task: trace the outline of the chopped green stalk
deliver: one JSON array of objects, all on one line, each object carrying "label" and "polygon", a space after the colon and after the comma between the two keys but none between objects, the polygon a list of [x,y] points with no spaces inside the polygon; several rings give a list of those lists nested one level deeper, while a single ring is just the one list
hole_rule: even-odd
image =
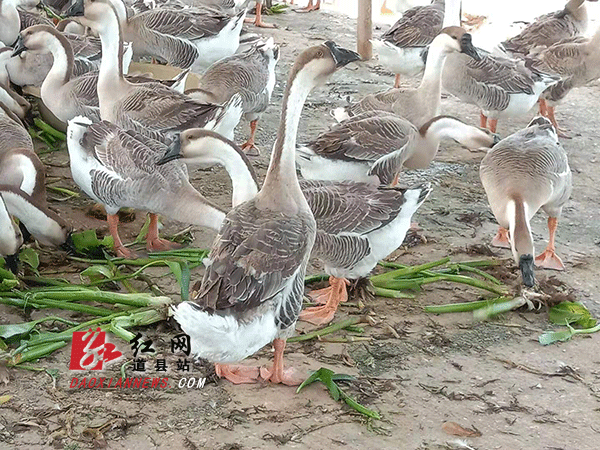
[{"label": "chopped green stalk", "polygon": [[473,311],[480,308],[488,306],[492,304],[505,302],[511,298],[509,297],[499,297],[493,299],[459,303],[440,305],[429,305],[424,307],[424,311],[430,313],[440,314],[447,313],[455,313]]},{"label": "chopped green stalk", "polygon": [[163,306],[171,303],[173,301],[168,297],[155,297],[148,293],[124,294],[103,291],[89,290],[81,290],[73,292],[68,291],[64,292],[37,292],[31,296],[31,302],[38,302],[41,297],[43,301],[56,300],[62,300],[63,302],[76,301],[93,301],[114,304],[120,304],[137,307],[156,306]]},{"label": "chopped green stalk", "polygon": [[415,266],[411,266],[399,269],[379,275],[373,276],[369,278],[374,285],[375,283],[380,284],[391,279],[403,277],[429,269],[443,265],[450,261],[450,257],[446,257],[440,260]]},{"label": "chopped green stalk", "polygon": [[35,294],[25,299],[21,299],[0,297],[0,303],[1,303],[22,308],[30,307],[47,308],[54,308],[73,311],[81,312],[97,316],[109,316],[113,314],[113,311],[103,308],[56,300],[45,298],[38,298],[32,299]]},{"label": "chopped green stalk", "polygon": [[287,340],[287,342],[297,342],[304,341],[312,339],[332,333],[352,325],[358,324],[361,320],[359,317],[354,317],[334,324],[318,330],[308,333],[304,335],[295,336]]},{"label": "chopped green stalk", "polygon": [[64,286],[69,285],[69,281],[51,278],[36,276],[23,276],[19,278],[24,282],[40,284],[48,286]]},{"label": "chopped green stalk", "polygon": [[483,267],[496,266],[503,265],[508,259],[509,258],[505,259],[480,260],[462,261],[457,264],[459,264],[464,266],[477,267]]},{"label": "chopped green stalk", "polygon": [[516,309],[528,303],[524,297],[516,297],[516,298],[503,302],[490,305],[477,310],[473,311],[473,315],[475,320],[486,320],[496,315]]},{"label": "chopped green stalk", "polygon": [[35,118],[34,121],[35,125],[39,128],[44,132],[56,139],[63,141],[67,140],[66,139],[66,134],[59,131],[55,129],[46,123],[42,120],[38,118]]},{"label": "chopped green stalk", "polygon": [[[506,287],[494,286],[477,279],[472,278],[465,276],[460,275],[444,274],[439,274],[438,277],[440,280],[454,282],[468,285],[492,292],[498,295],[505,295],[509,292]],[[426,282],[432,282],[439,280],[430,279]]]},{"label": "chopped green stalk", "polygon": [[401,298],[414,299],[415,295],[402,292],[398,290],[388,289],[380,287],[374,286],[374,294],[377,296],[391,298]]},{"label": "chopped green stalk", "polygon": [[67,195],[69,199],[70,198],[73,198],[80,197],[80,194],[78,193],[65,188],[53,186],[48,185],[46,189],[50,190]]},{"label": "chopped green stalk", "polygon": [[382,419],[379,413],[375,411],[365,407],[349,396],[342,390],[338,388],[341,397],[346,403],[346,404],[354,409],[358,412],[369,417],[377,419]]},{"label": "chopped green stalk", "polygon": [[108,329],[108,330],[116,336],[124,340],[125,342],[130,343],[135,336],[135,334],[113,323],[111,323]]},{"label": "chopped green stalk", "polygon": [[329,279],[329,275],[325,274],[320,274],[318,275],[306,276],[305,279],[304,283],[305,285],[313,283],[322,281],[327,280]]},{"label": "chopped green stalk", "polygon": [[392,262],[384,261],[380,261],[378,264],[383,267],[387,268],[398,269],[403,269],[409,267],[409,266],[396,263]]},{"label": "chopped green stalk", "polygon": [[18,354],[14,357],[9,360],[8,363],[9,366],[13,366],[25,362],[33,361],[48,355],[61,348],[67,345],[67,341],[59,341],[57,342],[44,344],[31,347],[23,353]]},{"label": "chopped green stalk", "polygon": [[475,267],[471,267],[471,266],[459,263],[455,265],[459,270],[476,274],[490,281],[494,284],[498,285],[502,285],[503,283],[493,276]]}]

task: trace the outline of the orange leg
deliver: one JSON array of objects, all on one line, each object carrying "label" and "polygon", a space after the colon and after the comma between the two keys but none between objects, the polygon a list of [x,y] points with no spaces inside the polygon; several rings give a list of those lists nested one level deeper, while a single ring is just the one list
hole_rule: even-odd
[{"label": "orange leg", "polygon": [[561,259],[555,254],[555,236],[558,220],[557,218],[549,217],[548,219],[549,241],[545,251],[535,258],[536,265],[543,268],[557,270],[564,270],[565,267]]},{"label": "orange leg", "polygon": [[128,259],[133,259],[137,257],[135,253],[124,246],[120,238],[118,231],[119,218],[118,215],[107,214],[107,221],[109,226],[109,230],[113,239],[114,243],[113,248],[117,256],[122,257]]},{"label": "orange leg", "polygon": [[256,13],[255,17],[254,24],[256,27],[269,28],[276,28],[276,24],[267,23],[263,22],[262,19],[262,4],[257,2],[256,5]]},{"label": "orange leg", "polygon": [[487,116],[484,115],[483,112],[480,112],[480,127],[486,129],[487,129]]},{"label": "orange leg", "polygon": [[508,248],[510,248],[510,244],[508,230],[500,226],[496,235],[493,239],[491,245],[495,247]]},{"label": "orange leg", "polygon": [[321,0],[317,0],[317,1],[316,5],[313,5],[313,0],[309,0],[309,2],[307,6],[306,7],[297,9],[296,12],[310,12],[314,10],[319,10],[320,8],[320,6]]},{"label": "orange leg", "polygon": [[550,120],[553,125],[554,126],[559,137],[570,139],[571,139],[571,137],[566,131],[566,130],[560,128],[558,125],[555,115],[555,107],[553,106],[547,106],[547,112],[548,112],[547,116]]},{"label": "orange leg", "polygon": [[258,367],[254,367],[239,365],[232,365],[215,363],[215,372],[218,377],[226,379],[234,384],[240,384],[257,383],[260,373]]},{"label": "orange leg", "polygon": [[282,383],[289,386],[296,386],[302,383],[303,379],[298,377],[298,376],[293,368],[284,369],[283,358],[283,354],[286,343],[285,339],[276,339],[272,342],[275,349],[273,367],[269,369],[262,367],[260,369],[260,375],[264,380],[279,384]]},{"label": "orange leg", "polygon": [[489,131],[491,131],[493,133],[497,132],[496,131],[498,119],[490,119],[489,122]]},{"label": "orange leg", "polygon": [[158,216],[155,214],[149,213],[150,221],[147,236],[147,249],[150,251],[163,251],[181,248],[181,245],[164,239],[159,238],[158,227]]},{"label": "orange leg", "polygon": [[400,86],[400,74],[396,74],[395,77],[394,88],[399,88]]},{"label": "orange leg", "polygon": [[548,107],[545,99],[541,98],[539,100],[539,112],[541,116],[547,117],[548,115]]},{"label": "orange leg", "polygon": [[316,292],[315,300],[319,303],[326,303],[322,306],[312,307],[307,308],[300,313],[299,320],[308,322],[317,325],[321,325],[329,323],[333,318],[340,302],[347,302],[348,296],[346,287],[350,282],[343,278],[337,278],[332,276],[329,280],[330,286]]},{"label": "orange leg", "polygon": [[246,154],[250,156],[259,156],[259,151],[255,144],[254,140],[257,126],[258,119],[250,122],[250,136],[246,142],[241,147]]}]

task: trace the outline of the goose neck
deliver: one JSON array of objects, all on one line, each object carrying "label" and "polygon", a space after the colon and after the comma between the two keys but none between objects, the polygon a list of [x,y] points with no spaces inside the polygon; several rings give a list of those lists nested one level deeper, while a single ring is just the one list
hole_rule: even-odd
[{"label": "goose neck", "polygon": [[230,176],[232,184],[232,208],[255,197],[258,192],[258,187],[257,182],[249,165],[249,161],[240,154],[241,150],[233,147],[225,142],[221,142],[220,145],[215,146],[215,150],[214,155],[216,163],[222,165]]},{"label": "goose neck", "polygon": [[66,38],[61,35],[60,37],[56,36],[50,36],[47,40],[47,47],[53,57],[53,64],[42,84],[41,89],[42,96],[47,95],[52,96],[57,94],[56,90],[69,82],[72,76],[74,64],[74,56],[72,48]]},{"label": "goose neck", "polygon": [[443,43],[439,43],[434,41],[431,45],[428,53],[423,77],[419,88],[434,86],[439,86],[441,91],[441,77],[443,68],[447,54]]},{"label": "goose neck", "polygon": [[509,225],[509,231],[511,246],[513,252],[513,256],[517,264],[519,264],[519,260],[522,255],[534,255],[534,247],[533,240],[529,223],[528,210],[528,205],[518,196],[508,201],[506,208],[506,212]]},{"label": "goose neck", "polygon": [[118,95],[117,92],[127,84],[123,75],[123,44],[121,28],[117,19],[117,15],[113,8],[112,14],[107,14],[102,24],[97,30],[101,40],[102,52],[102,60],[100,66],[98,81],[98,87],[100,103],[102,103],[102,97],[101,92],[110,93],[111,96]]},{"label": "goose neck", "polygon": [[311,72],[307,70],[292,70],[284,95],[281,118],[267,174],[262,188],[259,194],[259,198],[268,195],[280,198],[279,204],[285,207],[286,199],[291,197],[297,205],[304,205],[308,210],[308,206],[300,188],[296,172],[295,157],[296,138],[302,110],[307,97],[316,84]]}]

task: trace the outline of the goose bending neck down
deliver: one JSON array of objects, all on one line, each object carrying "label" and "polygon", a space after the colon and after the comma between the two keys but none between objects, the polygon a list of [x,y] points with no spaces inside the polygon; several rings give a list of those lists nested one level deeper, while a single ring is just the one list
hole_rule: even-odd
[{"label": "goose bending neck down", "polygon": [[[284,96],[281,119],[269,166],[264,184],[256,196],[232,209],[228,214],[211,250],[206,271],[193,302],[182,302],[174,312],[174,317],[191,339],[193,353],[216,363],[217,373],[235,383],[254,382],[259,378],[273,382],[294,385],[302,381],[290,370],[283,370],[283,352],[286,339],[292,334],[302,306],[303,279],[316,234],[315,219],[303,195],[296,175],[294,158],[296,135],[302,107],[311,90],[323,82],[338,68],[358,59],[357,54],[329,42],[308,48],[298,56],[290,74]],[[275,348],[274,363],[271,369],[227,365],[244,359],[272,341]]]},{"label": "goose bending neck down", "polygon": [[534,260],[541,267],[558,270],[564,270],[564,265],[555,252],[555,235],[558,219],[564,205],[570,197],[572,183],[570,170],[565,149],[559,144],[556,131],[548,119],[538,116],[525,128],[504,139],[491,149],[483,159],[480,168],[480,177],[488,198],[492,210],[500,226],[500,230],[492,242],[494,246],[511,247],[515,261],[521,269],[524,284],[530,288],[535,283],[533,271],[534,257],[534,245],[529,221],[541,207],[548,215],[549,241],[546,250]]},{"label": "goose bending neck down", "polygon": [[320,135],[310,143],[297,148],[297,162],[304,178],[337,181],[349,180],[387,185],[395,185],[399,174],[404,167],[411,169],[426,169],[435,157],[442,139],[447,138],[453,139],[470,149],[491,148],[498,138],[489,132],[466,124],[451,116],[435,116],[418,129],[407,120],[394,114],[382,111],[371,111],[360,114],[338,124]]}]

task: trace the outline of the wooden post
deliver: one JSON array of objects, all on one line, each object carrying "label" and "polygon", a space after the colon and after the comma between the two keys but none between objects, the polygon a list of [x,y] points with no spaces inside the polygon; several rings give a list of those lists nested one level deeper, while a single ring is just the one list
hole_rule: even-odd
[{"label": "wooden post", "polygon": [[372,45],[370,41],[372,37],[372,0],[358,0],[357,36],[357,50],[363,59],[367,60],[372,58]]}]

